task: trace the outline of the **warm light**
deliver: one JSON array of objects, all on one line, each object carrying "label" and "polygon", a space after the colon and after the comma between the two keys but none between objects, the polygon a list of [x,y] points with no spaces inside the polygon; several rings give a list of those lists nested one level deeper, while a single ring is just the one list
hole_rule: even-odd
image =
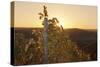
[{"label": "warm light", "polygon": [[55,24],[60,27],[62,25],[59,23]]},{"label": "warm light", "polygon": [[63,19],[65,18],[60,17],[56,19],[60,20],[59,21],[59,24],[58,25],[62,26],[64,29],[69,28],[73,28],[74,27],[74,23],[73,25],[71,20],[68,19],[70,18]]},{"label": "warm light", "polygon": [[60,21],[59,22],[58,26],[62,26],[64,28],[68,28],[69,24],[68,20],[66,20],[63,18],[56,18]]},{"label": "warm light", "polygon": [[62,26],[60,25],[64,26],[65,20],[62,18],[58,18],[59,21],[58,26]]},{"label": "warm light", "polygon": [[[55,4],[51,5],[52,4],[46,4],[48,13],[48,19],[50,18],[51,20],[54,16],[55,17],[59,20],[59,24],[63,26],[64,29],[69,28],[75,28],[90,29],[96,29],[97,27],[97,23],[96,25],[97,19],[97,9],[96,7],[92,7],[88,6],[90,7],[84,6],[85,7],[81,6],[76,6],[68,5],[70,6],[64,5],[59,5]],[[21,2],[23,3],[16,2],[15,5],[16,3],[15,12],[14,23],[14,27],[22,27],[29,28],[27,27],[32,28],[30,27],[35,28],[40,28],[42,27],[43,29],[42,21],[44,20],[39,20],[38,16],[39,18],[39,15],[37,14],[43,10],[42,6],[40,6],[40,3],[36,3],[32,4],[31,8],[30,5],[30,3],[27,3],[23,2],[25,3]],[[28,7],[23,7],[23,5],[25,5]]]}]

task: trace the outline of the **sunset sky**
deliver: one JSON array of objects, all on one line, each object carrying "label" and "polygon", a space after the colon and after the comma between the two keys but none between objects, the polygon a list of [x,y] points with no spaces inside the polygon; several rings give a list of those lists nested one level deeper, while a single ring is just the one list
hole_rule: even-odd
[{"label": "sunset sky", "polygon": [[64,28],[75,28],[90,29],[96,29],[97,27],[96,28],[97,18],[97,7],[95,6],[88,6],[78,5],[74,5],[58,4],[54,4],[42,3],[26,2],[15,2],[15,6],[14,4],[15,8],[14,27],[44,27],[42,26],[42,22],[43,21],[39,20],[39,16],[38,14],[39,12],[43,12],[43,5],[47,6],[47,8],[48,14],[50,19],[54,17],[58,17],[57,18],[60,22],[60,23],[63,27]]}]

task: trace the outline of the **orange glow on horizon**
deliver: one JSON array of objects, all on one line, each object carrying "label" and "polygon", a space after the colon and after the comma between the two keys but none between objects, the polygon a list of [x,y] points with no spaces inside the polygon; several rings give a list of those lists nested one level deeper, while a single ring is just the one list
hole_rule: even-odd
[{"label": "orange glow on horizon", "polygon": [[[62,25],[64,29],[69,28],[74,28],[89,29],[96,29],[97,27],[97,23],[96,25],[97,19],[97,7],[93,6],[89,6],[73,5],[53,4],[45,4],[47,7],[48,14],[50,19],[53,19],[51,18],[56,17],[58,20],[60,25]],[[19,27],[34,28],[38,27],[36,28],[40,28],[42,27],[43,29],[42,21],[44,20],[40,21],[42,20],[39,20],[39,16],[38,13],[43,11],[43,4],[45,3],[40,3],[24,2],[15,2],[15,12],[14,23],[14,27]]]}]

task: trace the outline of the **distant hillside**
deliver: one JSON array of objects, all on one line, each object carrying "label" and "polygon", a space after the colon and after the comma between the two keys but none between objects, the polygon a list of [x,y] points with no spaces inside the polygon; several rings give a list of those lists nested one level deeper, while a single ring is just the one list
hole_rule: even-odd
[{"label": "distant hillside", "polygon": [[82,41],[95,40],[97,39],[97,30],[93,29],[94,30],[90,29],[91,30],[87,29],[88,30],[84,29],[73,28],[71,29],[65,29],[65,34],[68,35],[70,35],[68,36],[72,39],[70,40],[77,41]]},{"label": "distant hillside", "polygon": [[77,43],[78,47],[84,51],[84,52],[89,53],[91,54],[92,58],[92,59],[97,60],[95,59],[97,56],[97,30],[95,29],[86,29],[88,30],[84,29],[80,29],[75,28],[71,29],[65,29],[64,31],[65,33],[64,34],[68,35],[71,40]]}]

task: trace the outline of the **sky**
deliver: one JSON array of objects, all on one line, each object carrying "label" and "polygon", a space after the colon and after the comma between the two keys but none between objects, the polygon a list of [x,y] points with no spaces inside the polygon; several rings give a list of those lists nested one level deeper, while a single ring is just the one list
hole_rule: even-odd
[{"label": "sky", "polygon": [[97,7],[95,6],[78,5],[64,4],[60,4],[46,3],[42,3],[26,2],[22,2],[16,1],[14,7],[15,7],[14,10],[14,27],[28,27],[26,28],[30,27],[28,28],[32,27],[34,28],[39,27],[43,27],[42,22],[42,20],[39,20],[39,16],[38,13],[43,12],[43,5],[47,6],[48,16],[49,19],[53,19],[51,18],[55,17],[59,20],[60,24],[64,27],[62,28],[74,28],[89,29],[97,29]]}]

